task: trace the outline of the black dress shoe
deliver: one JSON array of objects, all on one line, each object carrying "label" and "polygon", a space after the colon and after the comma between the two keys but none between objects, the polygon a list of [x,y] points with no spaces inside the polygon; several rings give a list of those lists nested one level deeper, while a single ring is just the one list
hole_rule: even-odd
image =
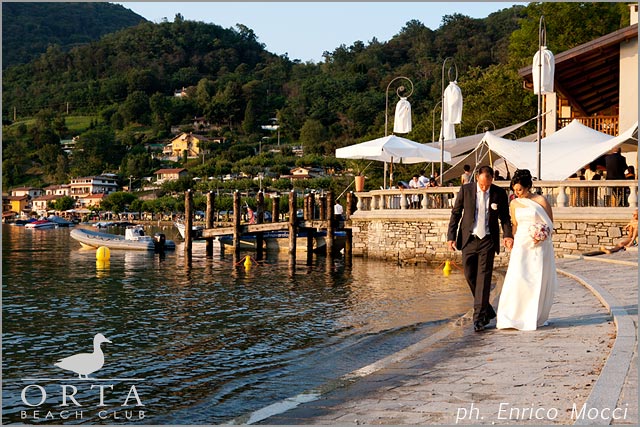
[{"label": "black dress shoe", "polygon": [[478,321],[474,322],[474,331],[476,332],[480,332],[485,330],[485,323],[484,325],[482,321]]}]

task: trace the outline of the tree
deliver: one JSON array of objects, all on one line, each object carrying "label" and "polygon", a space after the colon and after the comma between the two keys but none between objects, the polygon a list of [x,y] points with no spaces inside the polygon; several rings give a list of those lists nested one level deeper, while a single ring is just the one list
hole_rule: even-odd
[{"label": "tree", "polygon": [[307,119],[304,124],[300,132],[300,140],[304,148],[305,153],[310,154],[324,154],[323,142],[326,140],[326,129],[319,120],[311,119]]},{"label": "tree", "polygon": [[145,92],[141,91],[136,91],[131,93],[120,107],[118,111],[127,124],[132,123],[147,124],[151,124],[150,114],[149,98]]},{"label": "tree", "polygon": [[65,211],[71,209],[75,206],[75,199],[69,196],[63,196],[53,202],[53,208],[57,211]]},{"label": "tree", "polygon": [[124,212],[125,208],[130,206],[133,201],[137,199],[136,196],[128,192],[115,192],[108,195],[101,203],[101,208],[106,210],[110,210],[116,213]]}]

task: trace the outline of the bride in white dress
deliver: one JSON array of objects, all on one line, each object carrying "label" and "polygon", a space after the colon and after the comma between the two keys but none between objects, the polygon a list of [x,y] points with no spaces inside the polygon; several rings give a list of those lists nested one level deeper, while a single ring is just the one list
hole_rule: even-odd
[{"label": "bride in white dress", "polygon": [[[517,197],[510,205],[514,236],[514,242],[499,301],[496,328],[501,329],[513,328],[520,330],[533,330],[544,325],[548,318],[557,286],[555,259],[551,235],[553,230],[553,217],[551,209],[545,197],[531,192],[532,180],[530,172],[525,169],[516,171],[511,182],[511,187]],[[543,240],[536,240],[530,227],[537,225],[538,229],[544,224],[548,227],[548,237]],[[542,238],[538,232],[535,237]]]}]

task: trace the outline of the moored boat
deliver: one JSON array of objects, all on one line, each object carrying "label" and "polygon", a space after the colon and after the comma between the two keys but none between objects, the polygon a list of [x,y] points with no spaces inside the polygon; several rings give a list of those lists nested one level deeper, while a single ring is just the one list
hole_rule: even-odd
[{"label": "moored boat", "polygon": [[70,236],[80,243],[83,247],[87,248],[96,249],[103,246],[113,249],[138,250],[154,251],[175,250],[175,242],[166,239],[164,234],[156,233],[153,237],[145,235],[143,227],[139,226],[126,227],[125,236],[99,232],[83,228],[71,230]]},{"label": "moored boat", "polygon": [[50,215],[47,219],[52,222],[56,223],[59,227],[70,227],[75,226],[75,223],[59,216],[54,215]]},{"label": "moored boat", "polygon": [[57,228],[58,226],[59,225],[54,222],[50,221],[46,219],[42,219],[34,222],[31,222],[24,225],[25,229],[48,229]]}]

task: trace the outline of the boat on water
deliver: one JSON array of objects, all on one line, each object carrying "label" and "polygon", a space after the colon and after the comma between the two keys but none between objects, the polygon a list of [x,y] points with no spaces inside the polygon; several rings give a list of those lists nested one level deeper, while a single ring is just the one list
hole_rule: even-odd
[{"label": "boat on water", "polygon": [[[289,247],[289,235],[288,231],[268,231],[263,233],[264,249],[275,251],[288,251]],[[313,252],[319,253],[326,252],[326,231],[314,232],[313,239]],[[257,243],[256,235],[243,235],[240,242],[240,249],[246,249],[255,250]],[[307,231],[303,230],[298,233],[296,239],[296,251],[303,252],[307,252]],[[338,252],[344,248],[346,240],[346,232],[339,231],[334,233],[334,247]],[[192,228],[192,237],[194,241],[203,240],[202,234],[203,226],[196,226],[195,224]],[[226,235],[215,238],[222,244],[229,247],[233,247],[233,236]],[[179,221],[174,223],[182,238],[184,239],[186,226]]]},{"label": "boat on water", "polygon": [[54,222],[50,221],[46,219],[42,219],[34,222],[31,222],[24,225],[25,229],[50,229],[57,228],[58,224]]},{"label": "boat on water", "polygon": [[52,222],[56,223],[59,227],[70,227],[75,226],[75,223],[59,216],[54,215],[50,215],[47,219]]},{"label": "boat on water", "polygon": [[24,226],[27,224],[32,223],[37,221],[36,219],[33,218],[29,219],[19,219],[14,221],[8,224],[15,226]]},{"label": "boat on water", "polygon": [[161,233],[157,233],[153,236],[146,236],[142,226],[132,226],[126,228],[124,236],[115,234],[105,233],[83,228],[75,229],[71,231],[70,236],[81,244],[84,248],[96,249],[103,246],[113,249],[156,251],[159,252],[166,250],[175,250],[175,242],[166,239],[165,235]]}]

